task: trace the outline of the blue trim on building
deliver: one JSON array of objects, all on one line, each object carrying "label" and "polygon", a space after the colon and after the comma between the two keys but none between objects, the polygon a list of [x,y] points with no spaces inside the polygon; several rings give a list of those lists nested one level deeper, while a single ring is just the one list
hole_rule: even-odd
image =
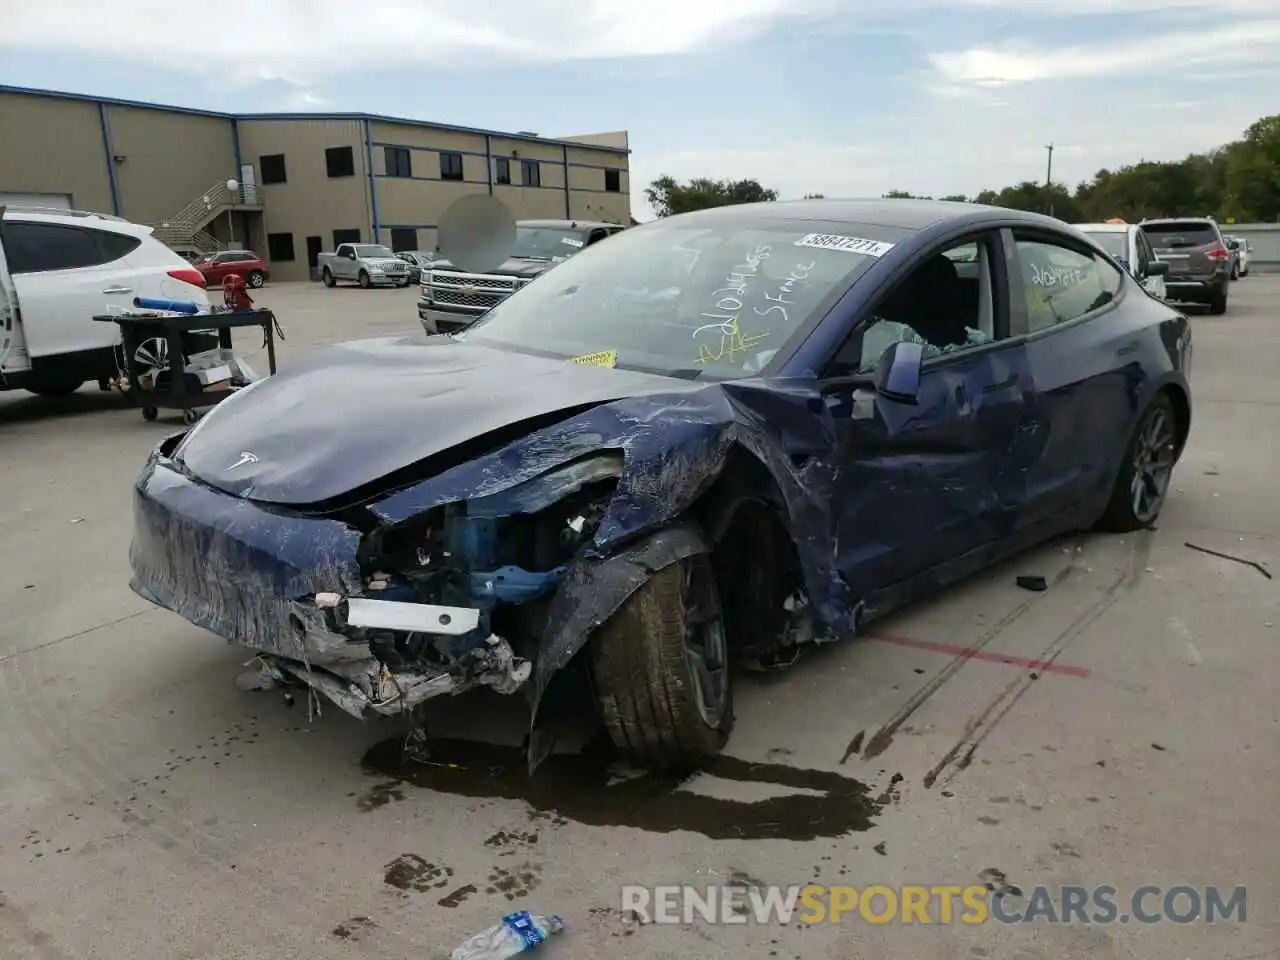
[{"label": "blue trim on building", "polygon": [[[235,178],[241,182],[242,188],[244,184],[242,173],[242,169],[244,165],[241,148],[238,121],[234,118],[230,120],[232,134],[235,165]],[[257,176],[255,175],[254,189],[257,190],[261,188],[261,184],[257,183]]]},{"label": "blue trim on building", "polygon": [[371,234],[372,242],[376,243],[380,240],[379,226],[378,203],[376,180],[373,164],[373,145],[370,122],[366,119],[364,125],[367,171],[371,204]]},{"label": "blue trim on building", "polygon": [[113,212],[114,216],[122,216],[122,209],[119,190],[114,152],[107,113],[106,103],[98,102],[98,110],[105,161],[107,169]]},{"label": "blue trim on building", "polygon": [[249,121],[253,120],[350,121],[376,122],[428,128],[526,142],[568,146],[622,155],[630,155],[630,148],[618,148],[550,138],[533,137],[487,129],[366,113],[231,113],[142,101],[0,84],[0,93],[8,93],[170,112],[232,120]]},{"label": "blue trim on building", "polygon": [[568,150],[567,146],[562,146],[562,166],[564,183],[563,188],[564,192],[565,210],[565,215],[566,219],[572,219],[572,196],[570,184],[568,154]]},{"label": "blue trim on building", "polygon": [[492,140],[491,136],[486,134],[485,139],[486,177],[488,188],[489,195],[494,195],[494,178],[492,148]]}]

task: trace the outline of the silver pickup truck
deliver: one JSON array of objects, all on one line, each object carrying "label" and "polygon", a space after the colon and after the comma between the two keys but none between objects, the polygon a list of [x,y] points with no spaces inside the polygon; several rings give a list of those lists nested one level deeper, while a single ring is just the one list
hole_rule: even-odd
[{"label": "silver pickup truck", "polygon": [[325,286],[334,287],[340,281],[356,282],[363,288],[384,285],[404,287],[410,284],[409,266],[387,247],[379,244],[345,243],[338,246],[334,253],[323,252],[317,255],[317,263]]},{"label": "silver pickup truck", "polygon": [[418,304],[419,318],[427,335],[454,333],[466,328],[507,297],[570,256],[625,229],[623,224],[602,222],[546,219],[517,221],[514,248],[508,260],[493,270],[480,274],[463,271],[445,259],[437,259],[420,269],[421,294]]}]

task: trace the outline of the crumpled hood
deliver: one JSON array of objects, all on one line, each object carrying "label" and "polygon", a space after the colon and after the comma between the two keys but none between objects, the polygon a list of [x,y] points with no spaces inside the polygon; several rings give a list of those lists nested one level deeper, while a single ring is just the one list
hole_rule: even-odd
[{"label": "crumpled hood", "polygon": [[437,338],[427,341],[386,338],[351,342],[331,347],[226,399],[195,425],[174,454],[190,473],[211,486],[262,502],[305,506],[334,498],[459,444],[522,421],[624,398],[696,388],[703,385],[642,373],[578,365]]}]

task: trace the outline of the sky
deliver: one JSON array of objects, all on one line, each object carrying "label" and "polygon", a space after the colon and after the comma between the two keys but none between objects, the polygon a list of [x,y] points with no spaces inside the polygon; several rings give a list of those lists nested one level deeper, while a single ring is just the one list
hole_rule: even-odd
[{"label": "sky", "polygon": [[228,7],[143,0],[44,0],[6,5],[0,37],[0,83],[229,111],[355,111],[554,136],[626,129],[630,133],[633,214],[644,220],[651,214],[643,189],[656,177],[754,178],[782,195],[877,196],[894,189],[929,195],[965,194],[1047,176],[1048,144],[1053,144],[1053,180],[1073,186],[1101,169],[1145,160],[1171,160],[1236,139],[1251,122],[1280,108],[1269,92],[1280,88],[1280,3],[1275,0],[638,0],[257,0]]}]

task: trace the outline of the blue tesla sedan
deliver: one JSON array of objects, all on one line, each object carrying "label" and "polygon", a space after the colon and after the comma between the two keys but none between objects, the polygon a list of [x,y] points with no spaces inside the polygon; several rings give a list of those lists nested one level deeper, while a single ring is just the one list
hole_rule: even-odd
[{"label": "blue tesla sedan", "polygon": [[955,203],[889,199],[780,202],[719,208],[655,221],[585,250],[499,305],[464,334],[342,343],[242,390],[154,451],[136,485],[131,561],[137,593],[258,654],[257,684],[309,685],[356,716],[408,712],[426,699],[482,686],[528,698],[532,764],[547,751],[546,693],[562,677],[583,679],[618,750],[656,768],[693,769],[721,750],[734,724],[732,666],[786,662],[802,645],[855,637],[872,618],[1042,540],[1083,527],[1130,531],[1154,524],[1191,426],[1188,319],[1150,295],[1099,246],[1061,222],[1029,213]]}]

